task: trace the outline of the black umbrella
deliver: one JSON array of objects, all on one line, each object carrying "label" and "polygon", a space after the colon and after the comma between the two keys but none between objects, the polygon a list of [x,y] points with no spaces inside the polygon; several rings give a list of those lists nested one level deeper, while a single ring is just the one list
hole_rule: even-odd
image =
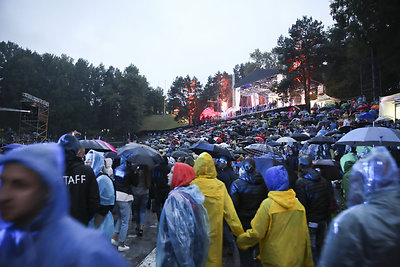
[{"label": "black umbrella", "polygon": [[112,151],[112,149],[104,144],[100,142],[97,140],[80,140],[80,145],[86,150],[90,150],[92,149],[101,152],[108,152]]},{"label": "black umbrella", "polygon": [[348,125],[346,126],[339,127],[339,131],[343,133],[347,133],[356,128],[353,126]]},{"label": "black umbrella", "polygon": [[197,154],[201,154],[202,152],[206,152],[210,154],[212,157],[217,158],[223,156],[228,157],[226,158],[232,159],[234,158],[230,151],[226,149],[213,144],[209,144],[208,142],[204,141],[199,141],[188,148]]},{"label": "black umbrella", "polygon": [[179,151],[180,150],[176,151],[173,151],[171,154],[171,156],[177,159],[177,158],[182,157],[188,157],[189,155],[188,153],[184,151]]},{"label": "black umbrella", "polygon": [[334,144],[336,142],[332,137],[326,136],[317,136],[308,140],[308,143],[311,144]]},{"label": "black umbrella", "polygon": [[326,133],[325,136],[334,136],[336,134],[340,134],[341,132],[337,129],[333,129],[335,130],[332,130]]},{"label": "black umbrella", "polygon": [[310,139],[310,136],[307,135],[302,133],[295,133],[291,135],[292,138],[298,141],[304,141]]},{"label": "black umbrella", "polygon": [[130,143],[118,149],[118,156],[125,158],[130,162],[131,162],[138,165],[146,165],[152,168],[153,167],[159,163],[163,161],[161,154],[156,150],[146,145],[139,144],[135,143]]}]

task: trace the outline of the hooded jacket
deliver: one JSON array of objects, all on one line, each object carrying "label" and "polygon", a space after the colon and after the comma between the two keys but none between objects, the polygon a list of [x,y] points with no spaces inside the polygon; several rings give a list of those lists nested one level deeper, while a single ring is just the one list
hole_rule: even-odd
[{"label": "hooded jacket", "polygon": [[397,266],[400,261],[400,238],[399,234],[400,224],[400,178],[397,165],[385,147],[375,147],[367,157],[354,164],[350,179],[351,181],[348,203],[351,207],[338,215],[330,226],[320,258],[319,266]]},{"label": "hooded jacket", "polygon": [[109,241],[101,233],[87,228],[73,219],[68,214],[69,203],[68,194],[62,179],[64,168],[64,153],[59,145],[53,143],[28,145],[0,157],[0,166],[13,162],[19,163],[36,172],[46,185],[50,194],[45,207],[41,211],[39,215],[29,224],[21,227],[16,226],[10,222],[4,224],[0,230],[0,260],[1,266],[84,266],[129,266],[112,246]]},{"label": "hooded jacket", "polygon": [[215,267],[222,266],[222,256],[223,240],[222,236],[223,230],[223,218],[227,222],[234,235],[237,236],[244,232],[240,221],[238,217],[231,199],[226,189],[225,184],[216,178],[217,174],[215,166],[212,158],[208,153],[204,152],[196,159],[194,167],[196,177],[193,181],[193,183],[197,184],[205,197],[204,206],[206,209],[209,217],[211,230],[210,237],[211,243],[206,264],[206,266]]},{"label": "hooded jacket", "polygon": [[64,150],[66,170],[63,176],[65,184],[66,184],[70,195],[70,215],[85,225],[87,225],[99,207],[100,202],[99,191],[95,176],[93,170],[88,166],[84,165],[82,159],[76,156],[80,146],[79,141],[76,137],[66,133],[65,135],[61,136],[58,142]]},{"label": "hooded jacket", "polygon": [[261,203],[268,195],[268,190],[262,177],[260,173],[256,171],[250,172],[245,171],[239,178],[232,183],[230,194],[232,200],[238,215],[245,231],[250,228],[250,223],[257,211]]},{"label": "hooded jacket", "polygon": [[301,202],[305,209],[307,214],[307,218],[308,222],[312,222],[317,223],[325,221],[329,218],[330,213],[330,209],[331,193],[329,189],[329,185],[327,180],[321,176],[318,172],[312,169],[306,169],[301,173],[302,177],[297,180],[295,189],[298,200]]},{"label": "hooded jacket", "polygon": [[[114,220],[111,212],[114,206],[115,202],[115,191],[113,183],[110,177],[103,173],[104,167],[104,158],[103,153],[91,150],[85,155],[88,157],[93,153],[93,158],[91,167],[93,170],[97,178],[96,179],[99,188],[100,202],[100,207],[98,211],[104,218],[102,222],[98,228],[102,230],[106,234],[108,238],[111,238],[114,232]],[[89,226],[94,228],[94,218],[89,222]]]},{"label": "hooded jacket", "polygon": [[172,189],[164,205],[160,220],[157,243],[156,258],[157,266],[204,266],[206,261],[210,242],[209,237],[210,229],[208,215],[206,210],[202,204],[204,203],[204,196],[196,184],[188,185],[194,179],[195,175],[193,168],[186,164],[176,162],[172,179]]},{"label": "hooded jacket", "polygon": [[295,192],[289,188],[289,183],[287,171],[283,166],[270,167],[264,176],[269,189],[268,198],[262,202],[254,218],[251,222],[251,228],[237,238],[237,244],[240,249],[246,249],[259,243],[260,247],[260,256],[263,266],[314,266],[312,258],[307,222],[304,208],[296,198]]}]

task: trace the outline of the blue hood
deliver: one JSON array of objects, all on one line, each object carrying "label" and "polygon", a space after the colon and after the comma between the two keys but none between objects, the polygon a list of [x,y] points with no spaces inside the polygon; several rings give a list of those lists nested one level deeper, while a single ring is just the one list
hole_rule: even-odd
[{"label": "blue hood", "polygon": [[102,171],[104,167],[104,153],[95,151],[96,150],[90,150],[86,155],[86,159],[92,152],[93,156],[93,159],[91,167],[93,170],[96,176],[98,176]]},{"label": "blue hood", "polygon": [[266,170],[264,177],[263,175],[266,184],[269,191],[285,191],[289,190],[289,178],[288,173],[285,167],[281,165],[279,166],[275,166],[270,168]]},{"label": "blue hood", "polygon": [[[0,173],[1,173],[4,165],[8,163],[19,163],[29,168],[39,174],[40,178],[45,182],[50,192],[50,196],[47,204],[39,215],[27,226],[31,229],[39,228],[48,222],[58,219],[68,213],[69,205],[69,196],[66,190],[63,178],[64,168],[64,152],[60,146],[55,143],[46,143],[44,144],[38,144],[28,145],[11,151],[4,155],[0,155]],[[3,224],[7,227],[12,226],[12,222]]]},{"label": "blue hood", "polygon": [[67,160],[72,158],[76,157],[77,154],[79,150],[80,146],[79,140],[74,136],[70,134],[65,134],[61,136],[58,141],[58,144],[60,144],[64,150],[65,154],[65,157]]}]

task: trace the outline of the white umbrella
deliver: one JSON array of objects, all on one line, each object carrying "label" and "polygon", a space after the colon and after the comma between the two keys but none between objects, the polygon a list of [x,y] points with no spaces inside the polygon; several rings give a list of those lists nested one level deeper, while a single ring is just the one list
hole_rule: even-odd
[{"label": "white umbrella", "polygon": [[277,138],[276,142],[281,143],[294,143],[298,142],[293,138],[289,137],[282,137],[278,139]]},{"label": "white umbrella", "polygon": [[336,142],[339,144],[354,146],[400,146],[400,131],[389,129],[391,128],[379,127],[366,127],[362,128],[355,129],[346,134],[340,139]]},{"label": "white umbrella", "polygon": [[376,122],[383,121],[387,121],[394,120],[394,118],[390,116],[386,115],[384,115],[379,117],[374,121]]}]

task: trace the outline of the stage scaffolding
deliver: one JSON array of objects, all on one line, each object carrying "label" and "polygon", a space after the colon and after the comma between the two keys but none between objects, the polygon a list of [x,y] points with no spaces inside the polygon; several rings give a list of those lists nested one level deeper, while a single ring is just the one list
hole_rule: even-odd
[{"label": "stage scaffolding", "polygon": [[47,140],[48,125],[49,107],[49,102],[46,101],[31,95],[27,93],[22,93],[21,105],[23,110],[29,110],[29,113],[21,113],[20,118],[20,122],[19,133],[20,137],[26,136],[29,139],[33,136],[33,140],[28,140],[30,142],[41,143]]}]

